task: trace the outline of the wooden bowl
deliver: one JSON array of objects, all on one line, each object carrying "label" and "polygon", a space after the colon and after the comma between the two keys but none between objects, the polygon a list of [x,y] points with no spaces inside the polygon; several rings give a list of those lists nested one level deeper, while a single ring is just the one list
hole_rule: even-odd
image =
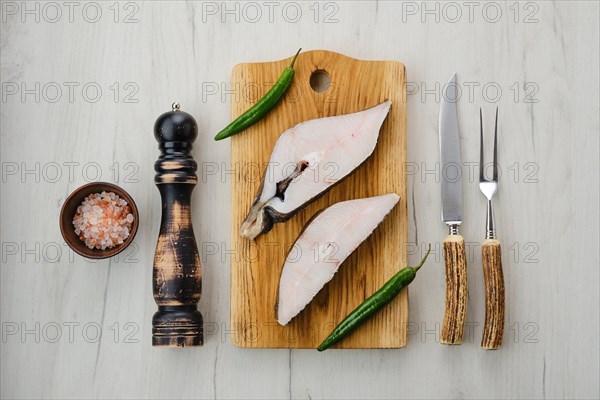
[{"label": "wooden bowl", "polygon": [[[137,232],[139,220],[138,210],[136,205],[131,196],[121,188],[113,184],[104,182],[94,182],[80,187],[70,194],[66,200],[61,210],[59,223],[62,236],[69,247],[78,254],[84,257],[92,259],[101,259],[111,257],[123,251],[133,240]],[[123,243],[111,248],[103,250],[99,249],[91,249],[80,239],[76,233],[72,222],[78,207],[88,195],[96,193],[101,193],[102,191],[113,192],[126,201],[131,210],[134,219],[130,233]]]}]

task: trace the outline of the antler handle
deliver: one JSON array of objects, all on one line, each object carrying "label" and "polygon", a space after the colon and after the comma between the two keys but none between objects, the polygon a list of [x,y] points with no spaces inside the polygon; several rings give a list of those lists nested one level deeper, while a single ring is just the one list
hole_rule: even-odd
[{"label": "antler handle", "polygon": [[502,265],[500,242],[496,239],[486,239],[482,246],[482,262],[485,286],[485,296],[486,306],[485,321],[481,345],[485,349],[496,349],[500,347],[502,343],[504,329],[505,311],[505,289]]},{"label": "antler handle", "polygon": [[462,236],[457,234],[452,234],[447,236],[444,242],[444,252],[446,275],[446,299],[444,320],[442,327],[440,340],[442,344],[461,344],[463,336],[466,312],[468,294],[467,273],[467,269],[464,240]]}]

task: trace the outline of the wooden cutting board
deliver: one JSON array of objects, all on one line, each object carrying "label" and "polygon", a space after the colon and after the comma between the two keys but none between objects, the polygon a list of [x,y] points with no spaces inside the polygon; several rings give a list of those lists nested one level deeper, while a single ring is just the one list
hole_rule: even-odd
[{"label": "wooden cutting board", "polygon": [[[407,263],[407,216],[405,164],[406,160],[406,78],[404,65],[398,62],[358,60],[328,51],[308,51],[300,54],[296,62],[293,85],[273,111],[257,124],[231,139],[231,161],[235,173],[232,186],[231,266],[231,330],[233,343],[240,347],[267,348],[315,348],[346,315],[373,293],[388,279]],[[356,112],[376,105],[387,99],[392,101],[391,110],[382,127],[375,151],[361,167],[325,195],[285,223],[276,224],[272,230],[252,241],[239,236],[239,229],[257,193],[265,168],[278,137],[287,129],[305,120]],[[280,274],[286,255],[306,222],[318,211],[340,201],[385,194],[393,191],[402,197],[400,202],[368,239],[343,263],[334,277],[302,312],[283,328],[275,321],[274,308]],[[337,348],[400,348],[407,343],[408,295],[406,288],[394,301],[339,344]],[[236,93],[232,102],[232,118],[236,117],[253,105],[271,86],[291,61],[291,57],[282,61],[238,64],[232,70],[232,86]],[[311,75],[316,71],[325,71],[331,84],[320,94],[311,88]]]}]

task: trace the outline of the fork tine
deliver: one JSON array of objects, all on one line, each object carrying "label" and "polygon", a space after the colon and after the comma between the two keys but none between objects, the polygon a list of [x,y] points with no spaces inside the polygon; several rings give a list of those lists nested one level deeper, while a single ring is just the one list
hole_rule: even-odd
[{"label": "fork tine", "polygon": [[483,138],[483,129],[482,114],[482,110],[480,107],[480,154],[479,173],[479,177],[480,181],[484,180],[484,169]]},{"label": "fork tine", "polygon": [[498,121],[498,107],[496,108],[495,127],[494,140],[493,161],[493,179],[496,183],[498,180],[498,175],[497,154],[497,143]]}]

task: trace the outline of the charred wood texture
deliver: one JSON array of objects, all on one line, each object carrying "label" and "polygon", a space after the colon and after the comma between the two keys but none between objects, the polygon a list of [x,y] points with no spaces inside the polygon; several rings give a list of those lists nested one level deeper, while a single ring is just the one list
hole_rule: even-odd
[{"label": "charred wood texture", "polygon": [[192,116],[179,110],[179,105],[173,104],[173,111],[162,114],[155,123],[154,131],[161,153],[155,165],[155,182],[160,192],[162,203],[162,214],[160,230],[154,258],[153,279],[153,294],[159,310],[153,316],[153,346],[176,347],[201,346],[203,342],[203,318],[197,307],[201,294],[201,268],[199,254],[192,225],[191,210],[191,194],[197,182],[196,170],[198,166],[190,154],[193,142],[197,136],[197,125]]}]

